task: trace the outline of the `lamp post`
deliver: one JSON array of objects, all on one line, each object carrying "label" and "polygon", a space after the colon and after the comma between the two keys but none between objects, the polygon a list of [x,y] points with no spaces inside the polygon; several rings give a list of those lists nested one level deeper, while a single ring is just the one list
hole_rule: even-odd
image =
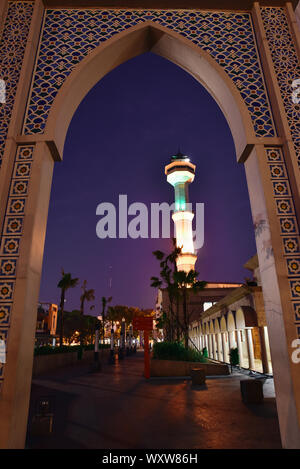
[{"label": "lamp post", "polygon": [[119,358],[122,359],[124,358],[125,352],[126,333],[126,324],[125,319],[123,316],[121,323],[120,341],[119,352]]},{"label": "lamp post", "polygon": [[115,363],[114,348],[114,335],[113,320],[112,323],[111,331],[110,344],[110,353],[109,362],[110,364],[114,364]]},{"label": "lamp post", "polygon": [[132,340],[132,324],[130,324],[128,333],[126,337],[126,355],[130,355],[131,354]]},{"label": "lamp post", "polygon": [[94,358],[94,369],[100,371],[101,369],[101,363],[99,360],[99,342],[100,326],[100,322],[98,317],[97,320],[95,330],[95,339]]}]

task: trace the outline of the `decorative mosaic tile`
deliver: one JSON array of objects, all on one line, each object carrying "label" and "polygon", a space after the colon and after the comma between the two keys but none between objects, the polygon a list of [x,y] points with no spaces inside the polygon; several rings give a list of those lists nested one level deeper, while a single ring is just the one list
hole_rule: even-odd
[{"label": "decorative mosaic tile", "polygon": [[0,103],[0,168],[3,155],[5,143],[12,112],[16,92],[18,83],[30,25],[34,3],[33,1],[9,1],[7,15],[4,26],[3,33],[0,44],[0,79],[5,80],[6,98],[6,103]]},{"label": "decorative mosaic tile", "polygon": [[0,259],[0,278],[4,277],[8,278],[9,277],[15,277],[16,273],[16,265],[17,259],[10,259],[6,258],[4,259]]},{"label": "decorative mosaic tile", "polygon": [[258,54],[250,13],[180,10],[114,10],[92,9],[47,9],[39,54],[24,126],[24,133],[28,134],[43,133],[50,108],[58,91],[77,64],[100,44],[122,31],[149,20],[180,34],[209,53],[226,71],[237,87],[249,110],[257,136],[272,137],[276,134]]},{"label": "decorative mosaic tile", "polygon": [[7,255],[14,255],[18,254],[19,250],[20,238],[16,238],[6,237],[3,236],[1,240],[0,256]]},{"label": "decorative mosaic tile", "polygon": [[[0,254],[0,340],[1,338],[1,331],[8,330],[10,322],[10,314],[12,306],[14,289],[15,285],[19,252],[19,247],[23,231],[23,223],[25,215],[26,198],[33,156],[33,151],[34,147],[30,145],[18,147],[15,158],[13,173],[9,194],[5,216],[3,232],[1,237]],[[4,367],[1,363],[0,376],[0,385]],[[16,197],[17,192],[21,192],[23,197]],[[25,190],[16,190],[20,184]],[[7,348],[7,335],[5,335],[5,345]],[[8,329],[1,329],[5,326]]]},{"label": "decorative mosaic tile", "polygon": [[295,319],[296,322],[300,322],[300,303],[294,303]]},{"label": "decorative mosaic tile", "polygon": [[14,178],[22,178],[29,177],[30,175],[31,163],[25,162],[20,162],[15,165],[15,167],[13,177]]},{"label": "decorative mosaic tile", "polygon": [[287,117],[298,160],[300,167],[300,104],[294,103],[292,99],[292,85],[293,81],[300,78],[300,67],[295,46],[291,35],[285,10],[284,8],[266,7],[261,7],[261,14],[276,74]]},{"label": "decorative mosaic tile", "polygon": [[300,279],[296,279],[298,280],[294,280],[290,281],[291,290],[292,294],[292,298],[299,299],[300,299]]},{"label": "decorative mosaic tile", "polygon": [[279,217],[279,220],[281,228],[281,232],[284,234],[290,233],[295,234],[298,232],[297,225],[297,221],[295,217],[285,217],[283,218]]},{"label": "decorative mosaic tile", "polygon": [[10,195],[27,195],[28,193],[28,180],[13,180],[12,183],[10,191]]},{"label": "decorative mosaic tile", "polygon": [[2,303],[1,305],[0,303],[0,327],[5,327],[9,325],[9,320],[11,309],[11,304],[7,303],[9,304]]},{"label": "decorative mosaic tile", "polygon": [[12,299],[14,287],[14,282],[12,281],[0,280],[0,305],[2,301],[5,302]]},{"label": "decorative mosaic tile", "polygon": [[292,237],[284,238],[283,236],[284,250],[284,251],[286,255],[293,254],[300,252],[299,243],[299,239],[296,237]]},{"label": "decorative mosaic tile", "polygon": [[12,235],[21,234],[22,232],[23,221],[23,217],[7,217],[5,223],[3,233],[5,235]]},{"label": "decorative mosaic tile", "polygon": [[266,148],[267,158],[268,161],[271,162],[276,162],[280,161],[281,162],[283,161],[283,157],[281,153],[281,152],[276,151],[276,149],[270,148]]},{"label": "decorative mosaic tile", "polygon": [[300,275],[300,255],[299,258],[297,258],[287,259],[287,263],[288,271],[289,275]]},{"label": "decorative mosaic tile", "polygon": [[292,199],[284,199],[281,198],[276,200],[277,209],[277,213],[280,215],[284,215],[288,214],[289,215],[294,213],[293,210],[293,203]]},{"label": "decorative mosaic tile", "polygon": [[288,182],[286,181],[274,182],[273,180],[272,184],[273,184],[274,195],[277,196],[291,196],[290,187]]},{"label": "decorative mosaic tile", "polygon": [[[273,194],[276,205],[284,256],[286,261],[287,275],[290,287],[290,294],[295,321],[299,321],[300,303],[294,301],[300,298],[300,269],[300,249],[298,225],[296,217],[293,216],[295,212],[294,203],[291,194],[291,189],[289,180],[287,174],[283,151],[279,148],[275,147],[266,147],[266,157],[270,172],[270,177],[273,184]],[[288,194],[291,197],[281,197]],[[274,170],[278,166],[279,172]],[[276,160],[276,166],[274,163]]]},{"label": "decorative mosaic tile", "polygon": [[7,209],[7,214],[12,215],[14,215],[24,213],[26,198],[14,198],[16,199],[11,198]]},{"label": "decorative mosaic tile", "polygon": [[271,164],[269,165],[271,173],[272,178],[287,178],[287,175],[285,169],[285,165],[280,163],[276,164],[277,165]]}]

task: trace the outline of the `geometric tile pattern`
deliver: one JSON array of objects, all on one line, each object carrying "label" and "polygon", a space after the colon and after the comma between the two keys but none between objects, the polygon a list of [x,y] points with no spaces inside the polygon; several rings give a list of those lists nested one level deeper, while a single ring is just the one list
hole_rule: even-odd
[{"label": "geometric tile pattern", "polygon": [[299,331],[300,338],[300,248],[299,229],[295,212],[294,204],[291,192],[290,183],[287,174],[285,162],[283,153],[281,149],[277,147],[266,147],[266,153],[267,161],[273,186],[273,194],[277,209],[277,215],[279,223],[283,251],[286,264],[287,274],[290,287],[290,298],[292,302],[292,313],[295,320],[295,324]]},{"label": "geometric tile pattern", "polygon": [[261,14],[271,55],[281,94],[290,130],[294,144],[299,166],[300,168],[300,104],[293,103],[292,96],[292,82],[296,79],[300,79],[300,64],[297,55],[296,49],[289,28],[288,22],[284,8],[262,7]]},{"label": "geometric tile pattern", "polygon": [[6,103],[0,103],[0,168],[1,165],[8,128],[10,121],[21,68],[29,30],[33,9],[34,1],[10,1],[2,37],[0,44],[0,79],[5,80],[6,96]]},{"label": "geometric tile pattern", "polygon": [[180,34],[209,53],[224,69],[235,84],[249,110],[257,136],[266,137],[276,136],[276,132],[260,62],[250,13],[246,12],[239,13],[235,12],[184,10],[133,10],[73,9],[47,9],[35,72],[23,130],[25,134],[43,133],[50,108],[56,95],[66,79],[79,62],[100,44],[122,31],[149,20]]},{"label": "geometric tile pattern", "polygon": [[[23,231],[23,225],[25,214],[25,210],[28,192],[28,187],[33,159],[33,151],[34,147],[31,145],[23,145],[18,147],[16,154],[13,171],[13,176],[11,181],[8,200],[1,239],[0,250],[0,339],[4,337],[7,345],[7,341],[10,319],[10,315],[13,299],[14,288],[16,277],[17,263],[19,255],[20,242]],[[0,387],[3,379],[4,366],[2,365],[0,369]],[[19,195],[18,187],[21,190]]]}]

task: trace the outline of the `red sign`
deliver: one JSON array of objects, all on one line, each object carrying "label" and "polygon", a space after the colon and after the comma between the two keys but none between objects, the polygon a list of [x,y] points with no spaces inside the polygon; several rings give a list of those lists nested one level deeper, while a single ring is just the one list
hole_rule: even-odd
[{"label": "red sign", "polygon": [[146,379],[150,379],[150,364],[149,341],[149,331],[153,331],[153,317],[145,316],[143,317],[134,317],[132,322],[133,326],[133,329],[140,331],[144,331],[144,375]]},{"label": "red sign", "polygon": [[153,317],[146,316],[144,317],[134,317],[132,322],[133,326],[133,329],[138,330],[149,331],[153,330]]}]

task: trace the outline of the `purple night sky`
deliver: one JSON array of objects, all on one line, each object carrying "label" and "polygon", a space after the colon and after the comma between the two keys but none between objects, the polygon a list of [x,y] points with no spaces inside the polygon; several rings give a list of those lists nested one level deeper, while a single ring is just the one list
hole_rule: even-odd
[{"label": "purple night sky", "polygon": [[[64,150],[64,161],[55,165],[48,221],[40,296],[41,301],[59,303],[60,291],[57,286],[62,268],[82,281],[86,279],[88,288],[95,288],[96,296],[94,315],[100,311],[102,296],[113,296],[112,304],[123,304],[145,308],[154,307],[156,292],[150,285],[150,277],[159,274],[158,264],[151,252],[158,249],[168,252],[172,244],[166,239],[99,239],[96,235],[96,225],[100,217],[96,215],[96,206],[102,202],[112,202],[118,208],[118,194],[128,194],[128,203],[144,202],[150,210],[151,202],[174,202],[174,193],[164,174],[164,167],[179,148],[197,165],[195,181],[189,187],[191,203],[201,202],[205,203],[205,243],[198,255],[196,267],[201,280],[238,283],[251,274],[241,266],[256,252],[244,167],[236,163],[235,149],[230,131],[222,112],[207,91],[184,70],[156,55],[147,53],[125,63],[104,77],[87,95],[77,110],[69,127]],[[67,292],[66,310],[78,309],[81,290],[80,286]],[[110,276],[112,280],[111,290],[109,284]],[[85,314],[89,313],[87,304]]]}]

